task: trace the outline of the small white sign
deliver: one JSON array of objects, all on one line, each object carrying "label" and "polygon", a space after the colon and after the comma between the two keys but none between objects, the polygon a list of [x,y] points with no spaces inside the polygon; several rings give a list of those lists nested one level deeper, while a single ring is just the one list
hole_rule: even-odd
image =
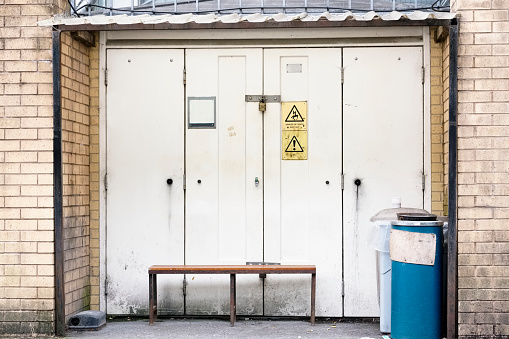
[{"label": "small white sign", "polygon": [[188,122],[189,128],[215,128],[216,112],[216,97],[188,97]]},{"label": "small white sign", "polygon": [[302,73],[302,64],[288,64],[286,65],[287,73]]}]

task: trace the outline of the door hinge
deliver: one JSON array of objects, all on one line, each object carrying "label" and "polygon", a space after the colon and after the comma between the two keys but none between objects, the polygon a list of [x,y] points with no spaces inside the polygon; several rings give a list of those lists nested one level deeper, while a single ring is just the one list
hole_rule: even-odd
[{"label": "door hinge", "polygon": [[104,82],[105,86],[108,86],[108,69],[104,69]]},{"label": "door hinge", "polygon": [[183,177],[183,189],[186,190],[186,175],[184,172]]},{"label": "door hinge", "polygon": [[425,186],[426,178],[425,174],[423,174],[421,175],[422,183],[422,191],[425,191]]},{"label": "door hinge", "polygon": [[344,279],[341,283],[341,294],[343,298],[345,295],[345,286]]},{"label": "door hinge", "polygon": [[341,177],[341,190],[344,190],[344,174],[342,174]]},{"label": "door hinge", "polygon": [[109,190],[108,189],[108,181],[107,172],[104,176],[104,183],[105,191]]},{"label": "door hinge", "polygon": [[421,80],[422,84],[426,83],[425,82],[425,67],[422,67]]},{"label": "door hinge", "polygon": [[105,278],[104,289],[104,295],[107,296],[108,294],[108,278]]},{"label": "door hinge", "polygon": [[344,84],[344,67],[342,67],[341,70],[341,83]]},{"label": "door hinge", "polygon": [[185,297],[187,294],[187,282],[185,277],[184,276],[183,283],[183,296]]},{"label": "door hinge", "polygon": [[183,84],[186,85],[187,76],[186,74],[186,70],[184,67],[183,72]]}]

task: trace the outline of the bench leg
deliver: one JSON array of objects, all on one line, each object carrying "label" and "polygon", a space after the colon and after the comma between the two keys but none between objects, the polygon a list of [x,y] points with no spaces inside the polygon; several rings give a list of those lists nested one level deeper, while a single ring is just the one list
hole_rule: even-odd
[{"label": "bench leg", "polygon": [[316,274],[312,274],[311,281],[311,324],[314,325],[315,325],[315,303],[316,283]]},{"label": "bench leg", "polygon": [[149,322],[151,326],[157,318],[157,275],[155,274],[149,274]]},{"label": "bench leg", "polygon": [[234,274],[230,274],[230,322],[232,327],[233,327],[236,320],[236,275]]}]

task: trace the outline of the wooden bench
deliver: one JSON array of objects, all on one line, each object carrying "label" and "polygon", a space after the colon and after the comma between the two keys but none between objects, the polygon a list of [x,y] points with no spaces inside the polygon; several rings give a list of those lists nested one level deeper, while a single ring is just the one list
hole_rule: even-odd
[{"label": "wooden bench", "polygon": [[315,323],[315,302],[316,280],[316,267],[311,265],[155,265],[148,268],[149,280],[149,319],[151,326],[157,318],[157,274],[230,274],[230,322],[233,327],[236,320],[236,274],[257,274],[261,275],[272,274],[311,274],[311,310],[310,321],[313,326]]}]

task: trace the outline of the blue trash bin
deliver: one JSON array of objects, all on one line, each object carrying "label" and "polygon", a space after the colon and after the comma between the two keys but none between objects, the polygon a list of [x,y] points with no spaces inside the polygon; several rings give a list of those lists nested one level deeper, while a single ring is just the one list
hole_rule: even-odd
[{"label": "blue trash bin", "polygon": [[[400,216],[398,221],[391,222],[391,230],[411,232],[415,234],[397,232],[396,236],[391,235],[392,284],[391,335],[392,339],[441,339],[441,308],[442,286],[442,244],[443,238],[442,231],[443,221],[436,221],[436,216],[413,220],[402,220],[405,216]],[[434,234],[435,245],[434,262],[430,265],[434,253],[427,252],[428,262],[419,262],[423,256],[410,260],[400,253],[406,251],[409,256],[415,255],[418,246],[423,243],[428,243],[422,248],[430,248]],[[393,254],[398,255],[396,245],[392,240],[399,240],[399,257],[393,258]]]},{"label": "blue trash bin", "polygon": [[389,254],[389,238],[391,227],[391,221],[398,220],[398,214],[430,214],[426,210],[414,208],[402,208],[400,198],[393,198],[393,208],[381,210],[369,220],[373,223],[376,236],[374,243],[374,247],[376,251],[377,269],[377,290],[379,299],[380,315],[380,333],[391,333],[391,291],[392,263]]}]

